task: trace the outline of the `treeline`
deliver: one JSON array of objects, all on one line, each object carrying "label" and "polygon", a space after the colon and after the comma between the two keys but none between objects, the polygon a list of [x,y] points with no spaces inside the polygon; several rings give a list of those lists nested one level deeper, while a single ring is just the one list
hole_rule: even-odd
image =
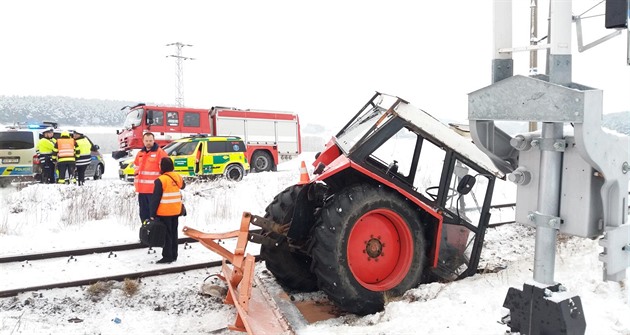
[{"label": "treeline", "polygon": [[108,126],[121,127],[125,118],[125,113],[119,109],[125,106],[138,104],[138,102],[107,100],[74,98],[61,96],[0,96],[0,124],[10,125],[16,122],[25,122],[29,123],[47,121],[57,122],[63,126]]}]

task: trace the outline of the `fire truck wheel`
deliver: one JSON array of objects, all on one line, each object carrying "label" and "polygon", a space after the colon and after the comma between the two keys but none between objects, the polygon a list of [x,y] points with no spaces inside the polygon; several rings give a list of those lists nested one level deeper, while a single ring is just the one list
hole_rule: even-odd
[{"label": "fire truck wheel", "polygon": [[326,202],[314,230],[312,254],[313,260],[313,269],[318,279],[320,288],[342,309],[359,315],[371,314],[382,310],[386,299],[399,296],[420,283],[425,264],[426,253],[424,232],[417,213],[409,201],[385,187],[360,184],[345,188],[336,194]]},{"label": "fire truck wheel", "polygon": [[268,171],[272,170],[273,166],[273,159],[269,153],[265,151],[258,150],[254,153],[252,157],[252,161],[253,167],[255,172],[261,172]]},{"label": "fire truck wheel", "polygon": [[243,167],[238,164],[229,164],[225,169],[225,170],[224,174],[227,179],[234,181],[241,181],[244,175],[244,171]]},{"label": "fire truck wheel", "polygon": [[[274,275],[281,286],[288,290],[304,292],[312,292],[318,290],[316,275],[310,271],[311,258],[304,254],[290,251],[287,241],[285,236],[272,232],[265,231],[264,234],[281,242],[276,246],[268,246],[262,245],[260,253],[262,258],[265,260],[267,269]],[[294,185],[287,188],[277,195],[271,203],[267,206],[265,217],[270,219],[277,223],[290,225],[297,196],[303,186]]]}]

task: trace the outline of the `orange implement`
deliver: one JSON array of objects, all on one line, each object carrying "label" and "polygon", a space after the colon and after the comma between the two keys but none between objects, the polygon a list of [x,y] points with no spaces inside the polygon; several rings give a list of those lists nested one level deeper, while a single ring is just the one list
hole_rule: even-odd
[{"label": "orange implement", "polygon": [[[228,292],[224,303],[234,305],[237,311],[237,316],[234,324],[228,325],[228,329],[246,332],[250,334],[294,334],[288,323],[281,315],[274,301],[267,296],[261,289],[252,287],[255,263],[254,256],[245,253],[249,235],[249,228],[252,218],[250,213],[244,211],[241,222],[240,229],[231,232],[214,234],[204,233],[188,227],[183,228],[184,234],[199,241],[204,246],[223,257],[222,268],[222,276],[218,276],[228,285]],[[214,241],[228,238],[237,238],[237,244],[234,253],[232,253]]]}]

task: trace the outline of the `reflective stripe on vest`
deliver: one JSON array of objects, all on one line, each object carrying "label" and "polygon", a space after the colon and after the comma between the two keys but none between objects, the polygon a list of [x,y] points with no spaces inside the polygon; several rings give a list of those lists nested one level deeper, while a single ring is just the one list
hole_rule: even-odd
[{"label": "reflective stripe on vest", "polygon": [[164,157],[169,157],[160,147],[155,151],[149,151],[149,152],[142,150],[138,153],[134,161],[135,169],[137,173],[134,179],[134,184],[136,192],[145,194],[148,193],[153,193],[154,187],[154,182],[160,174],[159,162]]},{"label": "reflective stripe on vest", "polygon": [[159,179],[162,185],[163,193],[157,211],[157,215],[162,216],[176,216],[181,213],[182,203],[182,197],[180,189],[180,185],[182,185],[182,177],[177,174],[172,172],[169,172],[160,176]]},{"label": "reflective stripe on vest", "polygon": [[75,143],[73,139],[65,138],[61,138],[57,140],[58,156],[58,157],[63,158],[74,157],[75,155]]}]

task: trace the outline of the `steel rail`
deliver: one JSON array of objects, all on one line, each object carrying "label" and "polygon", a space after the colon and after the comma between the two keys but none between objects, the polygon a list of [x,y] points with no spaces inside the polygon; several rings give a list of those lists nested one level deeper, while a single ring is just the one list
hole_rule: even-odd
[{"label": "steel rail", "polygon": [[[114,280],[115,281],[122,281],[126,279],[134,279],[161,275],[177,273],[204,268],[217,267],[222,264],[222,260],[179,266],[168,267],[144,271],[100,277],[84,279],[72,281],[33,286],[0,291],[0,298],[10,297],[19,294],[19,293],[50,289],[74,287],[94,284],[94,283]],[[260,261],[260,255],[254,256],[256,261]]]},{"label": "steel rail", "polygon": [[[0,263],[5,263],[29,261],[73,256],[78,256],[96,253],[101,253],[148,248],[140,243],[129,243],[127,244],[115,245],[102,247],[98,247],[70,250],[66,250],[50,252],[21,255],[15,255],[3,257],[0,257]],[[197,241],[191,238],[178,238],[178,244],[190,243],[197,242]]]}]

